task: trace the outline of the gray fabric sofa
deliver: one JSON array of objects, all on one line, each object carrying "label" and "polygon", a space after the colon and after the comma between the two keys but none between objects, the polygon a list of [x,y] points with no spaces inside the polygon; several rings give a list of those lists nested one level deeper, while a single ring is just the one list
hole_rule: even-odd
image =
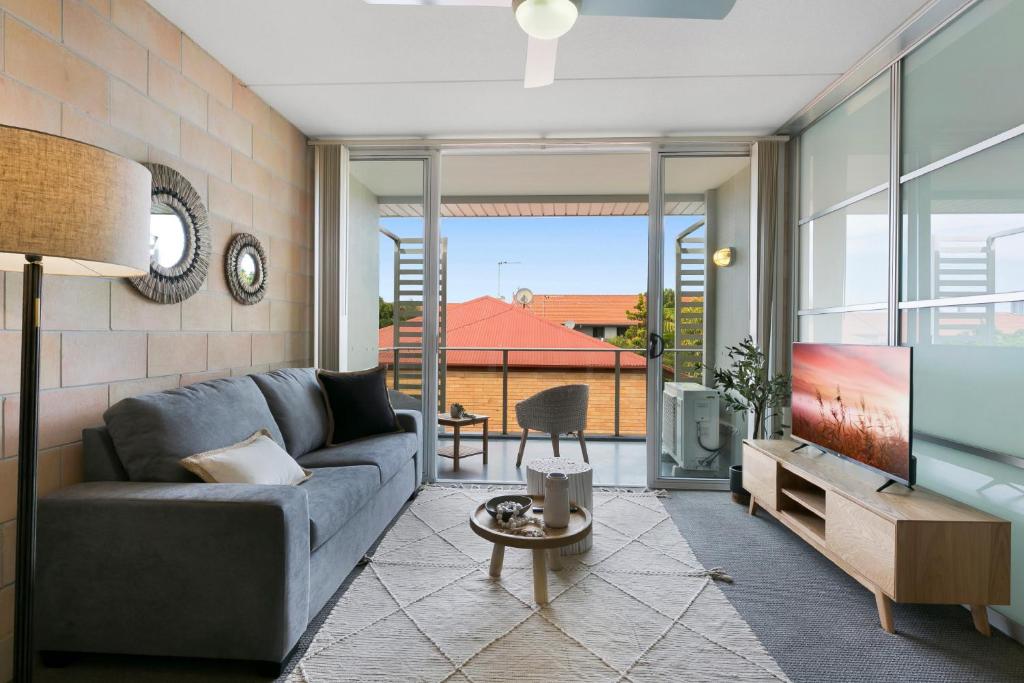
[{"label": "gray fabric sofa", "polygon": [[[121,401],[104,414],[106,426],[83,431],[86,481],[43,498],[39,503],[37,578],[37,647],[44,651],[96,652],[254,660],[283,664],[309,623],[421,484],[420,413],[409,410],[396,411],[404,431],[324,448],[327,416],[313,370],[308,367],[213,381]],[[202,483],[174,461],[190,454],[236,443],[263,427],[313,476],[298,487]]]}]

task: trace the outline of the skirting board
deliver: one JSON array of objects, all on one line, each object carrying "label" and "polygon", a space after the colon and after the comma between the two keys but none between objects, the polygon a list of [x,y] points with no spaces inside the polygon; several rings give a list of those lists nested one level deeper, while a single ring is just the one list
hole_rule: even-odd
[{"label": "skirting board", "polygon": [[[990,626],[998,630],[1019,643],[1024,644],[1024,626],[990,607],[987,608]],[[966,610],[970,610],[970,605],[962,605]]]}]

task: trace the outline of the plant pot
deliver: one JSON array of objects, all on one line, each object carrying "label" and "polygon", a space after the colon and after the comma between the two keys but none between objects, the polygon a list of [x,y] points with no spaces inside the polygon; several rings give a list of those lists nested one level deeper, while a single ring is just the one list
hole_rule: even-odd
[{"label": "plant pot", "polygon": [[747,504],[749,501],[749,493],[742,487],[742,465],[732,465],[730,469],[729,485],[733,501],[740,504]]}]

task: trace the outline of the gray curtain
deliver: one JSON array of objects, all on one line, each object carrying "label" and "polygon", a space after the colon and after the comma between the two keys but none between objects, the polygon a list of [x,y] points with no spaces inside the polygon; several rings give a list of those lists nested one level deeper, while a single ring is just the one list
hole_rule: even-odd
[{"label": "gray curtain", "polygon": [[342,364],[340,339],[342,320],[342,256],[343,224],[347,197],[348,149],[338,145],[322,145],[316,147],[315,161],[316,267],[316,332],[314,358],[318,367],[330,370],[339,370]]},{"label": "gray curtain", "polygon": [[[754,225],[757,246],[756,253],[756,299],[753,303],[755,340],[767,354],[773,372],[789,373],[793,313],[792,306],[792,252],[795,241],[789,226],[786,186],[788,173],[787,160],[787,143],[779,140],[761,140],[756,143],[753,155],[756,175],[757,209]],[[776,419],[769,429],[778,429],[782,421]]]}]

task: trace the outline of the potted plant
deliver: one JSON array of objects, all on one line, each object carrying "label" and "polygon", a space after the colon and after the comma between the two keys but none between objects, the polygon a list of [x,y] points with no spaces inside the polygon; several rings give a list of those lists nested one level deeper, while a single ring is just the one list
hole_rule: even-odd
[{"label": "potted plant", "polygon": [[[770,375],[767,356],[753,341],[749,335],[736,346],[727,347],[727,354],[732,363],[730,368],[709,368],[714,387],[718,390],[726,407],[732,411],[753,414],[753,438],[765,438],[770,421],[780,414],[783,407],[789,399],[791,394],[790,379],[782,373]],[[740,502],[748,495],[742,488],[742,466],[737,464],[730,467],[730,487],[735,501]],[[782,436],[782,429],[776,429],[770,435],[771,439]]]}]

